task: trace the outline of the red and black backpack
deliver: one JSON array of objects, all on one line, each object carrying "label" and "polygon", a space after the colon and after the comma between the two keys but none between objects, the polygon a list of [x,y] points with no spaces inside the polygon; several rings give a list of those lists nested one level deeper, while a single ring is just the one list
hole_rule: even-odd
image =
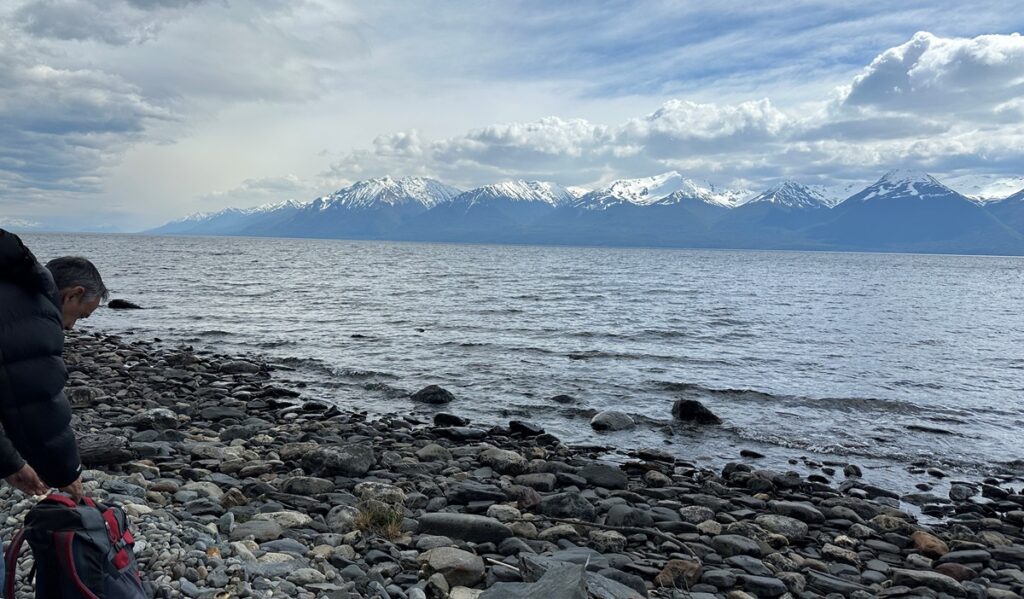
[{"label": "red and black backpack", "polygon": [[15,599],[17,562],[24,542],[28,542],[33,554],[37,599],[143,599],[148,597],[142,584],[133,550],[134,539],[128,528],[126,515],[121,508],[99,504],[86,497],[78,504],[64,495],[53,494],[46,497],[26,515],[24,528],[15,535],[5,555],[7,575],[3,598]]}]

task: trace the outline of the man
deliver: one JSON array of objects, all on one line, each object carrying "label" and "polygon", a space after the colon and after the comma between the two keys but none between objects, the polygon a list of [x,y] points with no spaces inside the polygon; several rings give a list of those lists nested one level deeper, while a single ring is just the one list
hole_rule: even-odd
[{"label": "man", "polygon": [[97,269],[85,258],[69,257],[55,259],[43,267],[17,236],[0,229],[0,423],[4,429],[0,436],[0,476],[12,486],[30,495],[47,493],[50,488],[57,488],[78,499],[83,495],[81,476],[82,467],[74,433],[70,427],[71,409],[63,390],[68,375],[62,357],[65,330],[71,330],[78,319],[88,317],[108,295]]}]

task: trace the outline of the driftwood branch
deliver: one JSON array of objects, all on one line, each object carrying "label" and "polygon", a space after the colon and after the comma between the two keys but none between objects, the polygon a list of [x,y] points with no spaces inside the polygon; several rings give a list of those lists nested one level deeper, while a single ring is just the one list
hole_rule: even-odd
[{"label": "driftwood branch", "polygon": [[78,435],[78,442],[82,463],[88,466],[98,466],[120,464],[133,460],[135,456],[127,446],[128,442],[126,438],[106,433],[83,433]]}]

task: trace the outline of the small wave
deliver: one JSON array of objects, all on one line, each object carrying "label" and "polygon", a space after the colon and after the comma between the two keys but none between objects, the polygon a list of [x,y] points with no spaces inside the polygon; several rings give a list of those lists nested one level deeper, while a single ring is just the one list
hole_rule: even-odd
[{"label": "small wave", "polygon": [[332,374],[339,377],[359,379],[379,377],[384,378],[395,379],[399,378],[395,375],[387,372],[371,370],[365,370],[350,368],[336,368],[332,370]]},{"label": "small wave", "polygon": [[769,402],[787,405],[848,412],[876,411],[906,415],[933,412],[955,414],[960,413],[939,407],[923,407],[912,402],[860,397],[837,398],[831,397],[816,398],[792,395],[778,395],[752,389],[712,388],[692,383],[657,381],[656,385],[667,391],[695,399],[706,399],[729,402],[750,401],[761,403]]},{"label": "small wave", "polygon": [[370,382],[362,385],[362,388],[366,390],[379,392],[389,398],[399,398],[408,397],[410,394],[408,390],[393,386],[386,383],[378,382]]}]

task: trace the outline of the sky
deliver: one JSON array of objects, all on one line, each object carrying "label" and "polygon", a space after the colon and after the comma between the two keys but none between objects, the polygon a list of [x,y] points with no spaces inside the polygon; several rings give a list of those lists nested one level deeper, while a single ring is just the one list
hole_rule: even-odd
[{"label": "sky", "polygon": [[1024,13],[1015,1],[712,1],[623,1],[562,3],[522,1],[121,0],[4,0],[0,5],[0,226],[24,229],[139,231],[188,214],[290,200],[308,201],[361,179],[380,176],[430,176],[464,189],[517,177],[595,188],[618,178],[643,177],[671,170],[724,187],[758,190],[786,178],[840,188],[869,183],[891,167],[923,169],[966,191],[1008,195],[1024,174],[1024,36]]}]

